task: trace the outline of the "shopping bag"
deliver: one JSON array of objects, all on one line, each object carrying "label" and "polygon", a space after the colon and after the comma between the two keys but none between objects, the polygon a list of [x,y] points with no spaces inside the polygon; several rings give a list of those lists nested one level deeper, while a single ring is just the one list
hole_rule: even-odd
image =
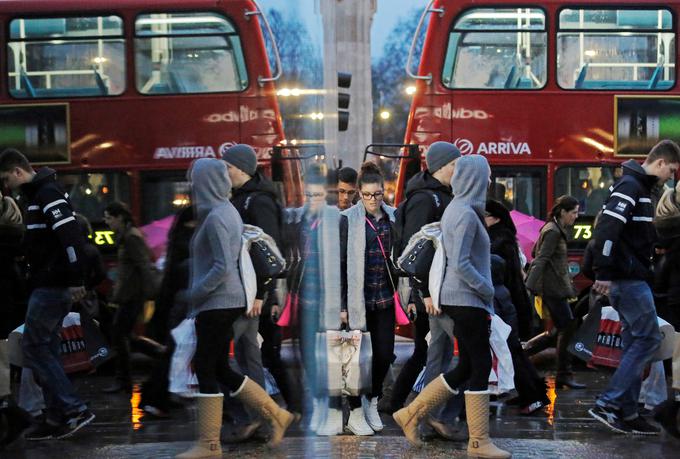
[{"label": "shopping bag", "polygon": [[622,353],[622,327],[618,314],[614,308],[608,306],[602,308],[600,322],[592,357],[589,363],[593,365],[598,365],[616,368],[619,366]]},{"label": "shopping bag", "polygon": [[66,373],[73,373],[93,370],[94,368],[91,362],[85,343],[85,338],[81,324],[80,313],[71,312],[64,317],[61,333],[61,357],[63,368]]},{"label": "shopping bag", "polygon": [[299,301],[299,297],[297,293],[292,292],[288,292],[286,296],[286,301],[280,317],[278,321],[277,320],[277,325],[281,327],[289,327],[297,324],[298,309]]},{"label": "shopping bag", "polygon": [[342,367],[343,389],[343,395],[354,396],[365,394],[370,392],[372,388],[372,345],[370,333],[357,330],[353,331],[342,332],[343,345],[342,348],[343,363]]},{"label": "shopping bag", "polygon": [[80,316],[82,329],[87,353],[93,367],[97,368],[102,364],[108,361],[116,356],[116,352],[111,348],[96,322],[91,316],[84,312]]},{"label": "shopping bag", "polygon": [[190,397],[198,392],[198,381],[192,367],[192,362],[196,349],[196,340],[195,319],[190,318],[184,320],[170,332],[176,344],[171,361],[169,377],[169,391],[184,397]]},{"label": "shopping bag", "polygon": [[514,383],[514,369],[511,354],[507,342],[508,337],[511,331],[511,327],[504,322],[498,315],[491,315],[491,331],[489,341],[491,349],[492,359],[492,366],[489,377],[489,391],[493,394],[501,394],[509,392],[515,388]]},{"label": "shopping bag", "polygon": [[4,397],[10,394],[10,373],[9,350],[9,345],[8,340],[4,339],[0,341],[0,398]]},{"label": "shopping bag", "polygon": [[316,348],[317,375],[317,382],[320,388],[326,389],[328,396],[338,396],[342,395],[343,384],[342,377],[342,368],[343,340],[341,331],[328,331],[317,333]]},{"label": "shopping bag", "polygon": [[[593,298],[592,305],[582,324],[574,334],[568,346],[568,351],[575,356],[585,362],[589,362],[592,357],[600,325],[601,316],[601,312],[603,305],[602,300]],[[591,296],[596,294],[591,291]]]}]

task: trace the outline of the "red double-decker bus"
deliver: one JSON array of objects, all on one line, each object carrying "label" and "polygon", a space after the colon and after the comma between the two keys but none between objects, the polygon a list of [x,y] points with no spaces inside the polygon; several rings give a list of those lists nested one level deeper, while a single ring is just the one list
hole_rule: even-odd
[{"label": "red double-decker bus", "polygon": [[[50,164],[58,170],[59,179],[66,185],[75,209],[96,223],[101,220],[104,206],[114,199],[128,202],[139,222],[145,224],[171,215],[190,200],[185,171],[195,158],[219,157],[221,150],[235,143],[248,143],[256,149],[261,164],[269,174],[272,147],[284,140],[274,83],[281,71],[276,47],[264,14],[254,0],[118,0],[112,3],[100,0],[0,0],[0,149],[14,146],[26,154],[34,164]],[[284,203],[297,205],[301,200],[301,185],[298,162],[287,161],[279,167],[278,183]],[[277,60],[275,76],[270,69],[263,32],[269,34]],[[102,230],[95,240],[103,245],[112,243],[111,236]]]},{"label": "red double-decker bus", "polygon": [[[627,157],[642,157],[660,138],[680,139],[680,94],[676,82],[678,2],[661,3],[649,1],[593,1],[588,3],[557,0],[543,0],[535,2],[496,0],[434,0],[425,7],[419,28],[429,20],[417,74],[407,71],[417,81],[404,143],[421,145],[421,153],[434,141],[443,140],[455,143],[463,154],[483,154],[492,166],[494,196],[511,208],[544,220],[556,196],[570,194],[580,201],[582,215],[575,226],[572,250],[582,248],[592,234],[592,221],[620,172],[619,165]],[[414,159],[401,162],[396,200],[402,197],[405,182],[420,165],[417,153]],[[414,59],[412,48],[409,63]]]}]

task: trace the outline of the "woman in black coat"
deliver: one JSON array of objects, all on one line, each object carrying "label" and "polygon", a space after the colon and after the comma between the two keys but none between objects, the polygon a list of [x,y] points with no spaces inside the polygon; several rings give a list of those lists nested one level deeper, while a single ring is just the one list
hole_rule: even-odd
[{"label": "woman in black coat", "polygon": [[517,241],[517,230],[511,218],[509,210],[500,202],[495,200],[487,200],[485,219],[491,241],[491,253],[501,256],[505,262],[504,284],[510,292],[514,304],[517,311],[518,321],[518,333],[521,340],[528,340],[532,335],[531,325],[532,319],[531,305],[524,281],[523,273],[519,255],[519,247]]}]

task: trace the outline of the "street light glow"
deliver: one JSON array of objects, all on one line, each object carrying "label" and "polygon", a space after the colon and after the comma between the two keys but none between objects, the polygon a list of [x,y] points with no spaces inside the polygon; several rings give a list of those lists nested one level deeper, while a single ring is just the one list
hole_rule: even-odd
[{"label": "street light glow", "polygon": [[390,112],[386,110],[382,110],[379,115],[381,119],[386,120],[390,118],[391,117],[391,113]]},{"label": "street light glow", "polygon": [[312,120],[323,120],[324,116],[325,115],[321,112],[313,112],[308,115]]},{"label": "street light glow", "polygon": [[406,95],[412,95],[416,93],[416,88],[414,85],[410,85],[405,88]]}]

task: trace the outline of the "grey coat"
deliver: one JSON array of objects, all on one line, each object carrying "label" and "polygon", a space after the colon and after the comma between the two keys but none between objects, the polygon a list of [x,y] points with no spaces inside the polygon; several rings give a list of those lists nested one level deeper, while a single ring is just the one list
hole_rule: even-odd
[{"label": "grey coat", "polygon": [[527,288],[538,295],[561,298],[568,298],[577,296],[569,274],[568,267],[567,237],[565,232],[555,220],[547,222],[541,230],[540,235],[535,247],[535,258],[531,265],[526,284]]},{"label": "grey coat", "polygon": [[[366,252],[366,209],[360,200],[357,204],[342,212],[343,216],[347,218],[347,229],[346,252],[343,257],[346,262],[347,288],[347,302],[349,325],[351,330],[366,330],[366,312],[365,307],[364,284]],[[394,213],[396,209],[383,203],[382,209],[393,224],[395,220]],[[385,247],[387,251],[389,256],[389,248]]]}]

